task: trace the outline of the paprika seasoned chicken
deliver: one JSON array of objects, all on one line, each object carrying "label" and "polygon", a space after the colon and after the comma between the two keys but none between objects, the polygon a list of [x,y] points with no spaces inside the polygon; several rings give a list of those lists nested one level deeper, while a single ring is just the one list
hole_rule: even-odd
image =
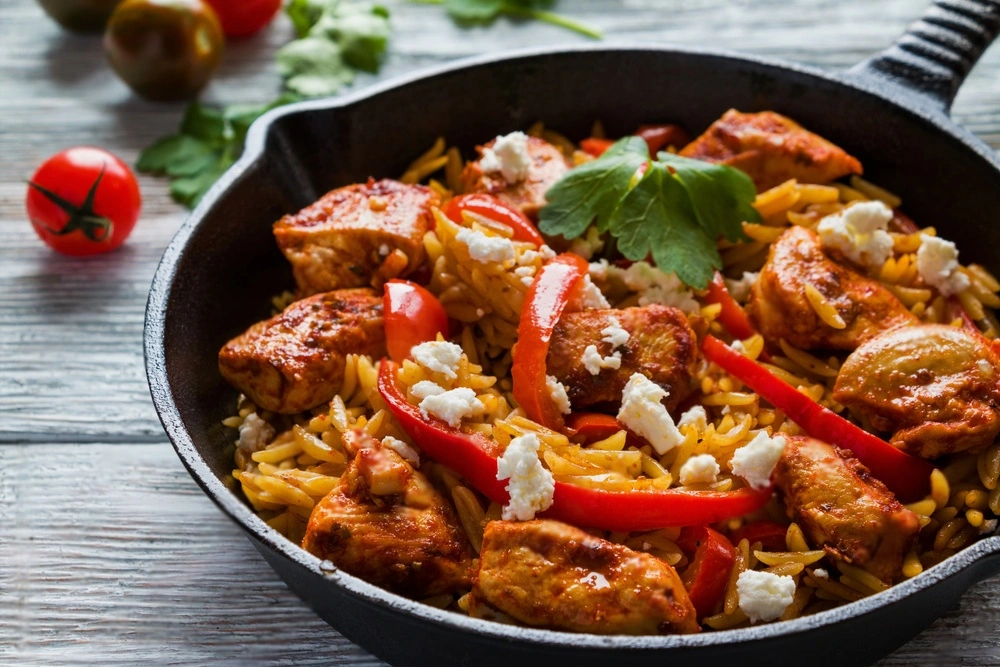
[{"label": "paprika seasoned chicken", "polygon": [[425,597],[468,589],[473,569],[473,554],[469,543],[450,505],[425,477],[394,451],[356,430],[345,435],[353,441],[349,448],[360,447],[341,478],[338,486],[312,510],[302,547],[317,557],[331,561],[340,569],[394,592],[415,597]]},{"label": "paprika seasoned chicken", "polygon": [[[677,407],[691,392],[697,357],[697,338],[687,317],[676,308],[654,304],[618,310],[589,310],[563,314],[553,332],[547,362],[547,372],[566,386],[573,409],[592,407],[615,410],[620,404],[623,390],[633,373],[641,373],[666,390],[668,394],[665,404],[669,410]],[[588,366],[586,350],[592,344],[601,359],[613,358],[616,351],[620,356],[619,362],[610,362],[612,367],[595,366],[596,356]],[[613,343],[612,332],[601,333],[617,322],[628,338],[618,346]],[[624,338],[621,332],[613,332]]]},{"label": "paprika seasoned chicken", "polygon": [[892,432],[891,443],[911,453],[927,458],[968,450],[980,450],[992,443],[1000,432],[1000,357],[995,344],[979,335],[947,325],[922,325],[888,331],[868,341],[851,354],[840,369],[833,395],[834,399],[856,411],[878,431]]},{"label": "paprika seasoned chicken", "polygon": [[754,181],[760,192],[791,179],[804,183],[828,183],[849,174],[862,174],[862,165],[858,160],[827,140],[806,130],[790,119],[773,112],[743,113],[730,109],[703,134],[685,147],[679,154],[685,157],[721,163],[738,169],[748,174]]},{"label": "paprika seasoned chicken", "polygon": [[344,377],[346,354],[351,353],[381,357],[386,351],[382,312],[382,298],[371,289],[345,289],[317,295],[291,303],[281,314],[252,326],[244,333],[228,342],[219,353],[219,370],[223,377],[263,409],[286,414],[294,414],[329,401],[340,388]]},{"label": "paprika seasoned chicken", "polygon": [[804,437],[790,437],[774,472],[774,482],[783,495],[788,517],[800,525],[812,547],[825,550],[834,559],[860,566],[889,584],[899,576],[904,558],[914,544],[920,527],[918,517],[900,504],[882,482],[872,477],[867,469],[848,452],[812,438]]},{"label": "paprika seasoned chicken", "polygon": [[473,593],[475,598],[525,624],[555,629],[602,634],[687,634],[699,631],[695,610],[676,571],[668,564],[652,556],[593,536],[573,526],[549,520],[535,520],[527,522],[492,522],[486,526]]},{"label": "paprika seasoned chicken", "polygon": [[[878,282],[832,260],[824,254],[818,234],[802,227],[791,227],[772,244],[767,260],[752,288],[748,311],[766,339],[776,341],[781,339],[798,348],[852,350],[879,333],[896,327],[916,324],[920,321],[885,287]],[[834,327],[820,317],[806,294],[810,285],[835,309],[841,323]]]},{"label": "paprika seasoned chicken", "polygon": [[439,196],[427,187],[385,179],[335,189],[297,214],[286,216],[274,224],[274,234],[279,247],[291,263],[301,297],[341,288],[373,286],[378,287],[388,279],[408,275],[424,261],[423,235],[431,228],[431,207],[439,205]]},{"label": "paprika seasoned chicken", "polygon": [[[501,200],[518,208],[529,217],[535,218],[540,208],[546,203],[545,194],[549,188],[562,178],[569,169],[569,165],[562,151],[543,139],[515,133],[478,147],[481,159],[467,163],[462,176],[465,192],[482,192],[494,195]],[[506,142],[517,142],[526,141],[524,159],[504,160],[504,150],[515,152],[513,148],[507,149]],[[494,150],[500,153],[499,160]]]}]

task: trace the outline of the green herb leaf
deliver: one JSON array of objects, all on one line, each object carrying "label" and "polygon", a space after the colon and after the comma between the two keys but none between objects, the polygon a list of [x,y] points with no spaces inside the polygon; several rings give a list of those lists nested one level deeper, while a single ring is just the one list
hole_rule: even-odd
[{"label": "green herb leaf", "polygon": [[697,222],[697,217],[683,184],[671,174],[665,165],[653,161],[642,179],[621,201],[612,218],[610,225],[613,234],[617,239],[618,248],[625,257],[634,261],[644,260],[651,254],[657,266],[665,272],[673,272],[686,284],[699,289],[706,287],[717,269],[723,266],[713,237],[708,236]]},{"label": "green herb leaf", "polygon": [[327,0],[289,0],[285,7],[285,11],[292,23],[298,37],[303,37],[307,35],[314,25],[318,22],[324,11],[331,3]]},{"label": "green herb leaf", "polygon": [[489,21],[494,19],[499,15],[505,4],[504,0],[444,0],[444,7],[449,16],[458,21]]},{"label": "green herb leaf", "polygon": [[443,5],[449,16],[458,22],[490,22],[503,15],[526,20],[534,20],[570,30],[594,39],[603,38],[601,31],[557,13],[545,9],[553,4],[554,0],[410,0],[417,3]]},{"label": "green herb leaf", "polygon": [[760,217],[752,205],[756,195],[756,188],[751,178],[743,172],[723,165],[701,161],[663,152],[658,155],[658,160],[670,168],[682,182],[695,206],[695,210],[699,223],[711,238],[723,236],[730,241],[738,241],[747,239],[742,231],[742,221],[759,222]]},{"label": "green herb leaf", "polygon": [[311,31],[309,35],[326,37],[332,42],[340,45],[343,60],[351,67],[372,73],[377,71],[380,65],[382,55],[387,49],[390,30],[388,19],[389,11],[383,6],[363,7],[341,4],[335,12],[324,14]]},{"label": "green herb leaf", "polygon": [[595,219],[600,232],[607,231],[613,213],[629,189],[631,180],[641,165],[650,159],[646,142],[638,137],[626,137],[616,142],[598,158],[573,169],[545,193],[548,203],[540,212],[539,227],[544,234],[560,235],[570,239],[580,236]]},{"label": "green herb leaf", "polygon": [[318,97],[336,94],[343,85],[353,82],[354,72],[343,60],[340,47],[327,39],[316,37],[308,37],[290,43],[278,51],[276,57],[279,74],[285,78],[285,85],[288,90],[306,97]]}]

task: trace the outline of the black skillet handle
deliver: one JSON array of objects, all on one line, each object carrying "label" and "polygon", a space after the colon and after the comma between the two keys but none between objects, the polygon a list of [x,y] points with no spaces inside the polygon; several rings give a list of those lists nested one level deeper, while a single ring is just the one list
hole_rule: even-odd
[{"label": "black skillet handle", "polygon": [[873,81],[878,85],[901,89],[941,111],[948,111],[964,79],[985,50],[1000,33],[1000,0],[935,0],[921,19],[912,24],[904,34],[889,48],[860,63],[849,72],[852,76]]}]

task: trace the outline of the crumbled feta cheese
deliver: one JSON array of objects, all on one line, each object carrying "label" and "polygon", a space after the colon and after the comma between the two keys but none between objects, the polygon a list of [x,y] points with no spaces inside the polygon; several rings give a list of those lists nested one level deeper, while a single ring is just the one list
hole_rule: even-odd
[{"label": "crumbled feta cheese", "polygon": [[782,436],[771,437],[764,431],[760,431],[751,441],[734,452],[730,463],[730,467],[733,473],[745,479],[752,488],[760,489],[769,485],[772,471],[780,458],[786,445],[786,439]]},{"label": "crumbled feta cheese", "polygon": [[828,580],[829,578],[829,573],[825,569],[821,568],[816,568],[813,572],[813,576],[819,579]]},{"label": "crumbled feta cheese", "polygon": [[571,403],[567,393],[566,387],[553,376],[547,374],[546,379],[546,386],[555,404],[562,414],[569,414],[571,411]]},{"label": "crumbled feta cheese", "polygon": [[[469,388],[457,388],[447,391],[431,382],[423,381],[417,383],[411,387],[411,393],[416,397],[421,399],[419,407],[424,418],[428,419],[432,416],[438,417],[454,428],[460,425],[463,418],[481,415],[485,410],[485,406],[476,396],[475,392]],[[430,388],[424,385],[431,385],[437,389]]]},{"label": "crumbled feta cheese", "polygon": [[552,473],[543,466],[538,456],[539,442],[535,434],[529,433],[512,440],[497,461],[498,467],[497,479],[501,481],[510,479],[506,489],[510,497],[508,504],[503,507],[502,519],[509,521],[513,520],[526,521],[533,519],[536,513],[543,511],[550,507],[553,501],[554,481]]},{"label": "crumbled feta cheese", "polygon": [[702,405],[697,405],[692,407],[682,414],[677,424],[677,427],[693,425],[700,432],[707,428],[708,420],[707,412]]},{"label": "crumbled feta cheese", "polygon": [[686,485],[698,483],[711,483],[715,482],[720,471],[720,466],[711,454],[701,454],[690,457],[681,467],[679,473],[679,480],[682,485]]},{"label": "crumbled feta cheese", "polygon": [[378,253],[381,257],[386,257],[390,252],[390,247],[384,243],[379,246]]},{"label": "crumbled feta cheese", "polygon": [[529,176],[532,160],[528,148],[528,137],[525,133],[518,131],[502,136],[498,136],[491,147],[483,149],[480,165],[484,172],[491,173],[500,172],[505,180],[511,184],[521,182]]},{"label": "crumbled feta cheese", "polygon": [[621,353],[616,351],[610,356],[602,357],[595,345],[589,345],[585,349],[581,359],[584,366],[592,375],[599,375],[603,369],[613,369],[618,370],[621,366]]},{"label": "crumbled feta cheese", "polygon": [[614,317],[609,317],[609,325],[600,332],[603,336],[602,341],[611,344],[613,349],[620,347],[626,344],[630,338],[630,334],[626,330],[622,328],[620,321]]},{"label": "crumbled feta cheese", "polygon": [[628,429],[647,440],[658,454],[662,455],[683,442],[684,438],[678,430],[666,408],[661,401],[669,395],[664,389],[650,380],[640,373],[634,373],[630,378],[623,392],[621,406],[617,417]]},{"label": "crumbled feta cheese", "polygon": [[780,617],[792,602],[796,588],[795,580],[790,576],[780,576],[772,573],[747,570],[740,574],[737,580],[737,590],[740,608],[752,622],[774,620]]},{"label": "crumbled feta cheese", "polygon": [[599,288],[592,281],[589,275],[585,275],[583,281],[581,292],[581,306],[585,309],[606,309],[611,307],[609,303]]},{"label": "crumbled feta cheese", "polygon": [[521,252],[517,259],[518,266],[525,267],[534,264],[536,260],[540,258],[540,253],[534,250],[527,249]]},{"label": "crumbled feta cheese", "polygon": [[636,262],[625,269],[609,264],[604,260],[590,265],[590,275],[598,280],[607,280],[620,282],[629,290],[638,294],[638,302],[640,306],[659,304],[678,308],[686,313],[694,313],[700,311],[700,305],[694,298],[693,294],[674,273],[666,273],[645,261]]},{"label": "crumbled feta cheese", "polygon": [[881,201],[856,202],[838,213],[827,216],[820,221],[817,228],[823,247],[837,250],[854,263],[870,268],[881,268],[892,254],[894,242],[891,236],[886,230],[888,223],[892,218],[892,210]]},{"label": "crumbled feta cheese", "polygon": [[741,354],[746,355],[747,351],[741,340],[735,338],[730,345],[733,350]]},{"label": "crumbled feta cheese", "polygon": [[390,436],[385,436],[381,441],[382,445],[394,451],[404,459],[415,467],[420,467],[419,455],[416,449],[407,443]]},{"label": "crumbled feta cheese", "polygon": [[275,432],[274,428],[254,412],[247,415],[239,427],[239,447],[244,450],[257,451],[267,445],[274,436]]},{"label": "crumbled feta cheese", "polygon": [[444,374],[449,379],[457,379],[457,371],[463,352],[462,348],[456,344],[444,341],[429,341],[412,347],[410,353],[414,361],[428,370]]},{"label": "crumbled feta cheese", "polygon": [[926,284],[935,288],[944,296],[950,296],[966,289],[970,283],[969,277],[959,271],[958,252],[955,243],[925,234],[921,234],[921,245],[917,252],[917,269]]},{"label": "crumbled feta cheese", "polygon": [[985,534],[992,533],[997,530],[998,523],[998,519],[990,519],[985,521],[984,521],[980,528],[980,534]]},{"label": "crumbled feta cheese", "polygon": [[744,272],[742,278],[738,280],[724,279],[725,284],[730,295],[738,302],[743,303],[749,299],[752,287],[759,277],[759,272]]},{"label": "crumbled feta cheese", "polygon": [[584,235],[573,240],[568,251],[578,255],[589,261],[595,255],[603,250],[605,243],[596,227],[590,225]]},{"label": "crumbled feta cheese", "polygon": [[515,260],[515,249],[512,240],[498,236],[489,236],[480,231],[467,228],[460,228],[456,235],[455,239],[467,246],[470,257],[474,260],[481,263],[493,262],[500,263]]},{"label": "crumbled feta cheese", "polygon": [[557,254],[554,250],[545,244],[543,244],[538,251],[541,256],[543,260],[549,260],[554,258]]}]

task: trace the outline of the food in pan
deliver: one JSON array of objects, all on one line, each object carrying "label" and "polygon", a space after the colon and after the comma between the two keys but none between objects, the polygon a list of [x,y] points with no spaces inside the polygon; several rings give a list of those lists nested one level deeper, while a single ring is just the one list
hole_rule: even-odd
[{"label": "food in pan", "polygon": [[441,139],[399,178],[346,185],[273,225],[277,243],[292,265],[297,289],[274,298],[275,315],[228,342],[219,354],[220,372],[243,395],[227,426],[238,429],[233,476],[251,505],[270,526],[325,562],[389,590],[447,609],[500,622],[600,634],[691,633],[796,618],[872,595],[921,572],[995,529],[1000,508],[1000,358],[996,345],[1000,283],[981,266],[959,264],[956,246],[905,215],[896,196],[862,178],[863,164],[842,149],[779,114],[728,112],[692,142],[677,125],[643,126],[632,136],[608,140],[599,124],[579,145],[540,125],[489,140],[467,162]]}]

